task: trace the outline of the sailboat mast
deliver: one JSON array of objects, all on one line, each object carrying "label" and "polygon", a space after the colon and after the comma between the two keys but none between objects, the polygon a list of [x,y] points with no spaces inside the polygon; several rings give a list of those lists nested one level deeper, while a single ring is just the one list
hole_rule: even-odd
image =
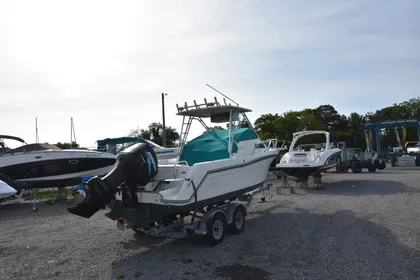
[{"label": "sailboat mast", "polygon": [[36,140],[35,138],[35,143],[39,143],[38,127],[37,124],[37,116],[35,119],[36,137],[35,135]]},{"label": "sailboat mast", "polygon": [[70,148],[74,147],[73,146],[73,139],[74,137],[74,142],[77,143],[76,138],[73,119],[71,116],[71,133],[70,144]]},{"label": "sailboat mast", "polygon": [[77,143],[75,131],[74,125],[74,121],[72,121],[73,133],[74,142]]},{"label": "sailboat mast", "polygon": [[75,144],[76,142],[77,144],[76,137],[76,131],[74,130],[74,126],[73,117],[71,117],[70,120],[70,149],[74,148],[73,147],[73,139]]}]

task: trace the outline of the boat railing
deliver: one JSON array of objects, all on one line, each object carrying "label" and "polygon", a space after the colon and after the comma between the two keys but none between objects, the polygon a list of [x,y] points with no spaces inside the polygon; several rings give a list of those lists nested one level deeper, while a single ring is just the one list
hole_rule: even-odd
[{"label": "boat railing", "polygon": [[[214,97],[214,102],[208,102],[206,98],[204,98],[204,103],[200,104],[197,104],[197,102],[195,100],[193,101],[194,105],[188,105],[186,101],[183,106],[179,106],[177,103],[176,105],[178,113],[182,112],[183,111],[193,110],[206,108],[218,106],[221,106],[221,103],[216,99],[218,98]],[[223,98],[224,105],[227,106],[231,106],[230,102],[229,104],[227,103],[225,98]]]},{"label": "boat railing", "polygon": [[[268,139],[263,141],[264,145],[268,148],[280,148],[280,149],[284,147],[286,142],[286,140],[279,140],[274,138],[270,139]],[[278,143],[281,141],[282,141],[281,145],[282,146],[278,147]]]},{"label": "boat railing", "polygon": [[177,160],[179,161],[175,161],[175,163],[173,165],[174,169],[173,167],[173,177],[176,178],[176,176],[177,166],[181,165],[186,166],[184,165],[189,166],[187,161],[185,160]]},{"label": "boat railing", "polygon": [[276,139],[268,139],[262,142],[265,144],[266,148],[277,148],[278,140]]}]

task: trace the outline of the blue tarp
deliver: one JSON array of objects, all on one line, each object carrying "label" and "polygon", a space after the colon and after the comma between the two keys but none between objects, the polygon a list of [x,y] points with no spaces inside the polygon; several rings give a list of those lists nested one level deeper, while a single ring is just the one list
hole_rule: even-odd
[{"label": "blue tarp", "polygon": [[[83,176],[80,184],[72,188],[73,191],[82,190],[84,190],[84,183],[85,183],[92,178],[94,177],[92,176]],[[100,178],[102,178],[101,175]]]},{"label": "blue tarp", "polygon": [[130,136],[125,136],[127,137],[112,138],[108,138],[100,140],[97,140],[98,145],[97,148],[98,151],[102,151],[106,150],[106,145],[115,145],[119,144],[128,143],[145,142],[143,138]]},{"label": "blue tarp", "polygon": [[[185,144],[183,151],[180,158],[181,161],[184,160],[191,166],[199,162],[203,162],[224,159],[229,157],[228,149],[229,135],[229,130],[214,130],[216,131],[206,133],[200,136],[199,136]],[[235,142],[245,141],[246,140],[257,139],[256,135],[248,128],[235,128],[234,131],[234,138]],[[237,152],[237,145],[233,143],[232,152]],[[214,132],[218,136],[216,137],[214,136]],[[220,141],[221,138],[223,142]],[[219,137],[220,139],[216,138]]]}]

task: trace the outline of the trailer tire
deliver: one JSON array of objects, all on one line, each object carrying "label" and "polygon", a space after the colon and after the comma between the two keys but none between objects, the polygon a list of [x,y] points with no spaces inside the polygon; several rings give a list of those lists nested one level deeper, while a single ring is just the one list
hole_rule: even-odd
[{"label": "trailer tire", "polygon": [[351,163],[351,169],[353,173],[361,173],[362,169],[362,163],[358,160],[353,160]]},{"label": "trailer tire", "polygon": [[206,223],[206,227],[208,231],[206,235],[204,236],[206,240],[209,245],[214,246],[219,244],[224,240],[225,230],[227,226],[228,223],[226,217],[223,213],[217,212],[219,213],[214,214]]},{"label": "trailer tire", "polygon": [[245,227],[246,211],[245,207],[242,205],[240,205],[236,207],[233,213],[232,219],[232,223],[230,225],[230,229],[233,234],[239,234],[243,231]]},{"label": "trailer tire", "polygon": [[375,163],[369,162],[367,166],[368,172],[376,172],[376,167]]},{"label": "trailer tire", "polygon": [[384,170],[386,168],[386,164],[384,160],[380,160],[382,161],[378,161],[377,165],[377,169],[380,170]]}]

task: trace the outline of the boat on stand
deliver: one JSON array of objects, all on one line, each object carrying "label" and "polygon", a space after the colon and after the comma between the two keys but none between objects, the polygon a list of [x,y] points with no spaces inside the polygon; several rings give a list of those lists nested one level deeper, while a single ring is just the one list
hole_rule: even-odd
[{"label": "boat on stand", "polygon": [[[276,166],[276,171],[278,178],[283,177],[284,178],[288,176],[296,178],[300,182],[307,182],[309,176],[315,176],[320,178],[320,174],[332,168],[336,167],[341,159],[342,150],[333,146],[330,141],[330,133],[326,131],[314,130],[307,130],[293,133],[293,139],[288,152],[284,154],[280,161]],[[297,142],[303,137],[311,136],[310,135],[325,135],[325,142],[318,144],[301,144],[296,146]]]}]

